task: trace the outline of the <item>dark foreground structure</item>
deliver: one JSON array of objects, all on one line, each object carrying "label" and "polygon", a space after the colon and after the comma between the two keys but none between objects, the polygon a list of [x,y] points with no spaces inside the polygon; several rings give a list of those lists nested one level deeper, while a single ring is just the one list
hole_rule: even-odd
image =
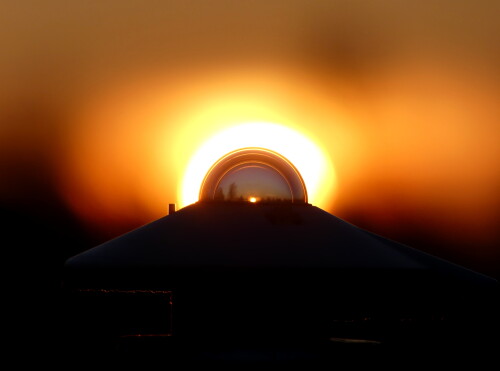
[{"label": "dark foreground structure", "polygon": [[204,202],[200,201],[69,259],[65,265],[63,285],[67,322],[64,327],[66,351],[76,356],[97,356],[129,362],[133,360],[190,363],[313,364],[372,362],[383,357],[409,357],[415,361],[436,358],[455,360],[465,356],[484,359],[496,352],[498,304],[498,281],[361,229],[309,204],[229,202]]},{"label": "dark foreground structure", "polygon": [[276,153],[262,148],[244,148],[232,152],[217,161],[207,174],[200,190],[200,201],[67,260],[64,269],[63,288],[66,320],[64,326],[65,352],[77,359],[104,359],[128,365],[132,362],[161,364],[274,365],[312,366],[367,365],[403,357],[409,363],[441,360],[462,362],[466,356],[477,362],[495,356],[498,312],[498,281],[361,229],[309,204],[305,185],[298,171],[287,159]]}]

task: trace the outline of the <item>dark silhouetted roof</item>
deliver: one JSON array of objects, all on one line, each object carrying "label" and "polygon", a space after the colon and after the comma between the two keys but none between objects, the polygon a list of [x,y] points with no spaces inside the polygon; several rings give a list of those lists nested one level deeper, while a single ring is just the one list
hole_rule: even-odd
[{"label": "dark silhouetted roof", "polygon": [[129,232],[71,258],[65,264],[66,270],[105,269],[109,268],[132,269],[136,268],[167,271],[171,270],[232,268],[236,269],[267,268],[302,268],[334,271],[365,270],[428,272],[456,279],[480,283],[497,282],[490,278],[436,257],[361,229],[319,208],[310,205],[278,204],[214,203],[196,203]]}]

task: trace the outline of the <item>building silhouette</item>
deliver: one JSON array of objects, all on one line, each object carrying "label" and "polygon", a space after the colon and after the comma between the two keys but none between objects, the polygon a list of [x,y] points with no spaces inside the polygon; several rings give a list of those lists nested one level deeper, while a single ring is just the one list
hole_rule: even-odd
[{"label": "building silhouette", "polygon": [[[117,354],[121,357],[134,355],[139,359],[167,359],[182,362],[249,362],[323,364],[327,362],[361,362],[385,356],[429,357],[439,355],[444,358],[479,352],[485,357],[492,351],[498,313],[498,282],[491,278],[362,229],[308,203],[307,196],[300,187],[291,187],[291,202],[256,202],[222,200],[216,184],[204,183],[199,201],[73,257],[65,262],[63,283],[67,314],[71,320],[65,330],[69,351],[79,354]],[[234,155],[238,160],[270,155],[259,150],[247,150],[230,155],[221,169],[212,169],[225,175],[224,166],[234,166]],[[278,168],[287,164],[273,158],[272,165]]]}]

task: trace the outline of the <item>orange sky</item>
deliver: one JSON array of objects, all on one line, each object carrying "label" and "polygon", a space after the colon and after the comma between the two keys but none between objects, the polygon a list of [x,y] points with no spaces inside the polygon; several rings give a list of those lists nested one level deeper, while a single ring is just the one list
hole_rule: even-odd
[{"label": "orange sky", "polygon": [[0,8],[0,144],[0,203],[9,204],[36,202],[40,189],[51,189],[88,228],[117,233],[165,215],[169,203],[178,201],[178,183],[193,149],[218,130],[248,119],[280,123],[303,133],[324,149],[335,168],[336,184],[327,211],[379,233],[424,248],[431,243],[434,252],[477,268],[485,261],[489,273],[500,259],[500,104],[500,25],[497,20],[500,9],[498,1],[383,1],[256,1],[252,2],[216,1],[207,2],[118,0],[101,2],[32,1],[1,3]]}]

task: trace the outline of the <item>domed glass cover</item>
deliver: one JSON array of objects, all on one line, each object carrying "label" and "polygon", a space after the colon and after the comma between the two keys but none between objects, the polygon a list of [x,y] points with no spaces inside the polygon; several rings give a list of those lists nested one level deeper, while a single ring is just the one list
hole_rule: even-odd
[{"label": "domed glass cover", "polygon": [[230,153],[218,160],[207,173],[200,190],[200,201],[221,201],[257,203],[282,202],[307,203],[307,195],[304,183],[298,171],[287,159],[275,152],[260,148],[244,148]]}]

